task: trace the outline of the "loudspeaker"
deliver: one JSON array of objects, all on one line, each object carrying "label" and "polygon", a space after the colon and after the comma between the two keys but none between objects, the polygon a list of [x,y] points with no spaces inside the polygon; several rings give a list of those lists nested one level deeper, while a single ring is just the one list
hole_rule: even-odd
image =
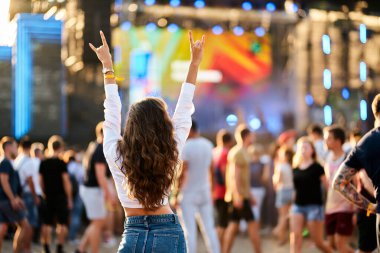
[{"label": "loudspeaker", "polygon": [[103,0],[99,1],[87,0],[82,0],[81,5],[82,9],[85,14],[85,23],[83,35],[84,44],[83,57],[83,61],[85,64],[92,63],[99,63],[96,55],[87,44],[91,43],[97,47],[101,45],[101,41],[99,31],[102,30],[110,47],[111,41],[111,27],[110,23],[111,9],[111,0]]}]

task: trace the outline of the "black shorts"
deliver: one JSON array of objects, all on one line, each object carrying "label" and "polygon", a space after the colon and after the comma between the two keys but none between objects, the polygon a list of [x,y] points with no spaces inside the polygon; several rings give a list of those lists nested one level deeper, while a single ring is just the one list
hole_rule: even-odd
[{"label": "black shorts", "polygon": [[358,234],[358,247],[361,251],[370,252],[374,251],[377,247],[376,232],[376,215],[372,214],[369,216],[366,215],[366,211],[359,211],[357,215],[357,224],[359,233]]},{"label": "black shorts", "polygon": [[214,201],[215,219],[215,224],[217,227],[226,228],[228,224],[228,204],[222,199],[218,199]]},{"label": "black shorts", "polygon": [[0,203],[0,223],[7,223],[7,224],[12,223],[16,223],[26,218],[26,214],[25,210],[14,210],[9,200],[1,200]]},{"label": "black shorts", "polygon": [[255,220],[254,215],[252,211],[251,205],[249,200],[248,199],[244,199],[246,200],[243,200],[243,206],[241,209],[235,208],[232,202],[229,203],[229,207],[228,211],[229,215],[229,220],[232,222],[238,222],[243,219],[244,220],[245,220],[248,222],[253,221]]},{"label": "black shorts", "polygon": [[40,212],[41,223],[45,225],[56,225],[54,224],[68,225],[69,221],[69,212],[67,202],[68,201],[64,198],[58,198],[54,200],[44,200],[41,202],[39,210]]},{"label": "black shorts", "polygon": [[333,236],[331,235],[337,234],[345,236],[351,236],[353,232],[354,228],[353,222],[352,221],[353,213],[341,212],[340,213],[326,214],[325,217],[325,224],[326,234],[329,236]]}]

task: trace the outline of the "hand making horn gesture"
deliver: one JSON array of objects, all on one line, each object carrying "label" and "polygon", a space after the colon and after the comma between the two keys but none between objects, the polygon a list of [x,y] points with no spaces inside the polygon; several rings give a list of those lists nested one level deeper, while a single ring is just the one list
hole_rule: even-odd
[{"label": "hand making horn gesture", "polygon": [[202,36],[201,40],[197,40],[195,43],[193,39],[192,31],[189,31],[189,35],[191,54],[191,63],[197,65],[199,65],[202,59],[204,46],[205,42],[205,35]]},{"label": "hand making horn gesture", "polygon": [[96,54],[98,58],[105,68],[112,68],[112,56],[111,56],[109,47],[105,37],[102,31],[100,31],[101,41],[102,39],[102,44],[101,46],[97,48],[91,43],[89,43],[89,45],[91,48]]}]

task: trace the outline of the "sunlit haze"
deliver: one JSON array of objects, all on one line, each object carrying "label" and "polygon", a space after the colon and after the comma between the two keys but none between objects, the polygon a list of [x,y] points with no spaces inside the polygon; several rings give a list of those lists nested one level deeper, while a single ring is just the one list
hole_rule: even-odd
[{"label": "sunlit haze", "polygon": [[4,7],[0,8],[0,28],[1,26],[0,33],[0,45],[9,45],[10,33],[9,14],[10,0],[3,0],[2,6]]}]

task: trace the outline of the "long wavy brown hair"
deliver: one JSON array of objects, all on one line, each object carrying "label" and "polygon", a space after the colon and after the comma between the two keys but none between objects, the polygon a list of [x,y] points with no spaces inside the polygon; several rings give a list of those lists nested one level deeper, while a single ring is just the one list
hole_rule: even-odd
[{"label": "long wavy brown hair", "polygon": [[154,210],[161,206],[163,198],[169,194],[170,187],[176,176],[176,168],[179,162],[179,154],[177,148],[177,144],[174,137],[174,128],[171,120],[167,112],[167,106],[163,100],[156,98],[147,98],[134,104],[130,108],[122,140],[118,142],[119,159],[122,159],[122,171],[127,178],[129,195],[139,201],[145,209]]}]

